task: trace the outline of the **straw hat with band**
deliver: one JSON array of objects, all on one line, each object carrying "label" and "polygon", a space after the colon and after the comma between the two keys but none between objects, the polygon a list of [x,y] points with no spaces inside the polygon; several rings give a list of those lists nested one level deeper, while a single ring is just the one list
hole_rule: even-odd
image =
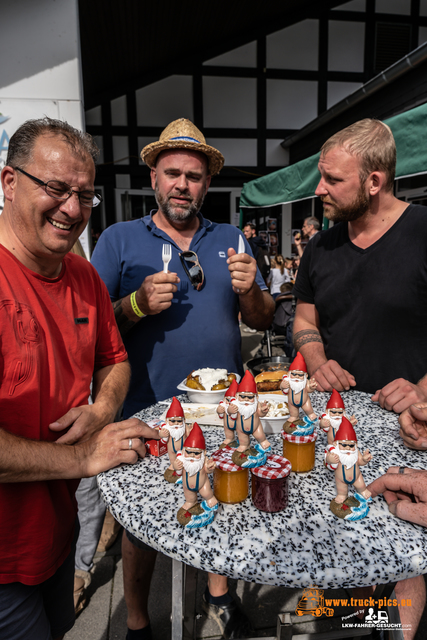
[{"label": "straw hat with band", "polygon": [[180,118],[167,126],[160,135],[159,141],[148,144],[141,152],[141,159],[152,169],[155,165],[157,157],[162,151],[176,149],[187,149],[197,151],[206,155],[208,159],[208,166],[209,174],[213,176],[219,172],[223,166],[224,162],[224,157],[218,150],[211,146],[206,144],[205,138],[198,128],[190,121],[184,118]]}]

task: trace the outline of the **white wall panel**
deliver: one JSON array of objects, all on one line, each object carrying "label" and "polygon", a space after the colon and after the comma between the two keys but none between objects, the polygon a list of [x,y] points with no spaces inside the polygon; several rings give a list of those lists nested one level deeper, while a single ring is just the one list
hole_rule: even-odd
[{"label": "white wall panel", "polygon": [[127,102],[126,95],[125,95],[118,98],[111,100],[111,122],[113,126],[127,126]]},{"label": "white wall panel", "polygon": [[256,67],[257,44],[255,41],[237,48],[233,50],[204,62],[204,64],[208,66],[245,67]]},{"label": "white wall panel", "polygon": [[376,0],[376,4],[375,8],[377,13],[385,13],[403,15],[410,15],[411,11],[411,0]]},{"label": "white wall panel", "polygon": [[333,8],[332,10],[343,11],[351,11],[364,12],[366,9],[366,0],[352,0],[348,2]]},{"label": "white wall panel", "polygon": [[328,69],[332,71],[340,71],[363,72],[364,68],[364,50],[365,28],[364,23],[337,21],[330,20],[329,23],[329,34]]},{"label": "white wall panel", "polygon": [[256,128],[256,80],[251,78],[210,77],[204,76],[203,84],[204,127]]},{"label": "white wall panel", "polygon": [[118,165],[129,165],[129,155],[128,136],[112,136],[113,150],[113,155],[114,163]]},{"label": "white wall panel", "polygon": [[171,122],[182,117],[193,120],[192,80],[192,76],[174,75],[147,86],[136,91],[137,126],[158,126],[165,127]]},{"label": "white wall panel", "polygon": [[362,86],[362,83],[340,82],[328,82],[327,87],[327,107],[328,109],[332,106],[340,101],[355,91]]},{"label": "white wall panel", "polygon": [[289,150],[284,149],[281,145],[282,139],[267,139],[266,142],[266,166],[284,167],[289,165]]},{"label": "white wall panel", "polygon": [[267,80],[267,128],[286,128],[297,129],[302,127],[317,116],[317,82],[310,81],[288,80]]},{"label": "white wall panel", "polygon": [[291,26],[272,34],[267,37],[267,68],[282,68],[304,70],[318,70],[318,20],[305,20],[300,23]]},{"label": "white wall panel", "polygon": [[102,125],[102,113],[101,106],[98,106],[86,111],[85,112],[85,120],[87,125]]},{"label": "white wall panel", "polygon": [[206,140],[208,144],[216,148],[224,155],[225,161],[225,166],[257,166],[257,141],[254,139],[236,139],[214,138],[210,138]]},{"label": "white wall panel", "polygon": [[418,46],[419,46],[427,41],[427,27],[421,27],[423,26],[419,27],[419,31]]}]

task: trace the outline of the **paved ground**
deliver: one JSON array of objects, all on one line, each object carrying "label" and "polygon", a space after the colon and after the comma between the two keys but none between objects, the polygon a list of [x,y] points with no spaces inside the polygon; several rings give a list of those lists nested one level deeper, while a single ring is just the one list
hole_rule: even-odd
[{"label": "paved ground", "polygon": [[[123,593],[121,550],[121,536],[114,545],[105,555],[98,554],[95,558],[95,567],[92,582],[88,590],[89,604],[79,616],[73,629],[65,636],[65,640],[125,640],[126,630],[126,610]],[[312,616],[297,617],[294,613],[302,591],[253,584],[240,581],[230,581],[230,590],[239,597],[259,637],[275,635],[278,612],[292,612],[293,633],[326,632],[331,629],[330,619],[314,621]],[[169,640],[171,636],[170,616],[171,612],[171,559],[159,553],[150,594],[149,610],[155,640]],[[245,362],[256,355],[263,333],[252,334],[244,332],[242,328],[242,353]],[[198,613],[196,639],[219,638],[217,626]],[[201,597],[206,585],[206,574],[198,571],[197,600],[196,611],[201,612]],[[415,640],[425,640],[427,624],[427,612],[425,612]],[[349,615],[349,609],[335,608],[335,615]],[[347,592],[325,592],[334,597],[348,597]],[[341,619],[332,625],[341,630]],[[333,637],[328,633],[327,638]]]}]

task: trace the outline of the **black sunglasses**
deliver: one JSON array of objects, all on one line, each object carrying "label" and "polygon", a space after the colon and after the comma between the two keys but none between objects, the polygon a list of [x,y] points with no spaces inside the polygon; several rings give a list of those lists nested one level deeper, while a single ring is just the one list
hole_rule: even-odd
[{"label": "black sunglasses", "polygon": [[186,252],[179,253],[179,255],[183,268],[193,287],[198,291],[200,291],[203,285],[204,281],[204,273],[202,268],[199,262],[198,257],[196,253],[192,251],[184,251]]}]

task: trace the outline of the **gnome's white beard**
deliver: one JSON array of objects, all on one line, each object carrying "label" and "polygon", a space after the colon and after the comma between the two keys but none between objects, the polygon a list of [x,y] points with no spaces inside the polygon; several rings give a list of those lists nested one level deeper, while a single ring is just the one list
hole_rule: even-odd
[{"label": "gnome's white beard", "polygon": [[354,452],[348,453],[338,448],[336,444],[334,453],[336,453],[339,457],[340,461],[346,469],[350,469],[355,465],[358,460],[358,448],[356,447]]},{"label": "gnome's white beard", "polygon": [[205,455],[206,454],[202,453],[200,459],[194,459],[188,458],[183,454],[181,457],[185,471],[191,476],[195,475],[199,471],[203,468],[205,459]]},{"label": "gnome's white beard", "polygon": [[328,417],[331,427],[334,427],[332,428],[337,429],[341,424],[342,420],[342,416],[332,417],[328,412]]},{"label": "gnome's white beard", "polygon": [[289,382],[290,388],[294,393],[298,393],[303,390],[306,386],[307,382],[307,375],[305,374],[303,380],[297,379],[292,378],[290,374],[289,377]]},{"label": "gnome's white beard", "polygon": [[249,418],[256,412],[258,404],[258,400],[259,399],[255,398],[253,403],[247,404],[243,402],[237,400],[233,403],[238,407],[238,410],[240,414],[244,419],[248,419]]},{"label": "gnome's white beard", "polygon": [[164,427],[169,433],[172,438],[176,441],[178,440],[184,435],[185,431],[185,423],[181,426],[173,426],[165,423]]}]

